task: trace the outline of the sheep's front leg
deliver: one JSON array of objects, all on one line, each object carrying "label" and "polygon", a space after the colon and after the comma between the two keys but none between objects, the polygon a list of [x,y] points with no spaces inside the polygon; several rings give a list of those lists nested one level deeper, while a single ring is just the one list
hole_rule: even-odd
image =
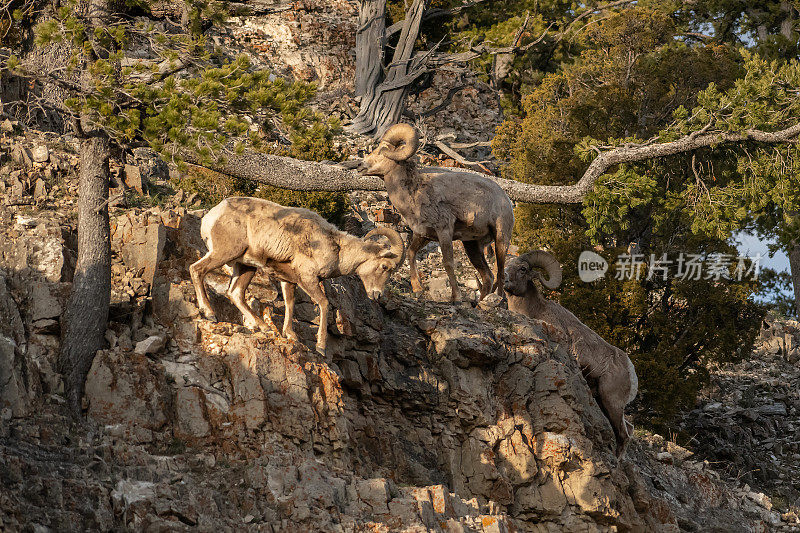
[{"label": "sheep's front leg", "polygon": [[328,321],[329,303],[325,293],[321,286],[321,281],[317,278],[312,279],[303,279],[300,283],[301,287],[319,307],[319,324],[316,348],[317,352],[324,356],[326,355],[328,331]]},{"label": "sheep's front leg", "polygon": [[418,293],[423,291],[416,265],[416,255],[419,250],[428,240],[424,237],[417,234],[413,233],[410,240],[406,253],[407,258],[409,262],[410,278],[413,292]]},{"label": "sheep's front leg", "polygon": [[204,281],[207,274],[211,271],[220,267],[237,256],[217,254],[210,250],[206,255],[189,267],[190,276],[196,292],[197,302],[202,315],[206,318],[216,322],[216,317],[210,303],[205,286]]},{"label": "sheep's front leg", "polygon": [[461,294],[456,279],[454,269],[454,255],[452,237],[452,230],[445,230],[437,231],[437,235],[442,253],[444,268],[448,276],[451,286],[451,301],[456,302],[461,299]]},{"label": "sheep's front leg", "polygon": [[293,317],[295,302],[295,285],[291,283],[282,281],[281,285],[285,306],[285,313],[283,329],[283,335],[287,338],[293,341],[298,341],[298,337],[293,328]]},{"label": "sheep's front leg", "polygon": [[245,326],[253,328],[259,328],[266,333],[268,329],[267,325],[262,319],[255,315],[250,307],[245,300],[246,291],[249,285],[257,271],[255,267],[249,266],[238,262],[233,265],[233,274],[230,285],[228,289],[228,297],[240,311],[243,315]]}]

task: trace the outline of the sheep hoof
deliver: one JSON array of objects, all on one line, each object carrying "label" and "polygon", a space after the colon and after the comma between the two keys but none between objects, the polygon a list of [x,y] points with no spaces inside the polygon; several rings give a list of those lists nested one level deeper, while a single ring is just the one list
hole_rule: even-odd
[{"label": "sheep hoof", "polygon": [[271,327],[268,325],[264,325],[259,328],[265,335],[269,335],[280,336],[280,331],[275,327]]},{"label": "sheep hoof", "polygon": [[216,316],[213,312],[202,311],[201,314],[205,319],[211,322],[215,323],[219,322]]}]

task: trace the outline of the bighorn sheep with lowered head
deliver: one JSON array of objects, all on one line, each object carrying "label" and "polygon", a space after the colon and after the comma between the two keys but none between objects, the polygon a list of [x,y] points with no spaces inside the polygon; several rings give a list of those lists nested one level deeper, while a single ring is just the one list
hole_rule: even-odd
[{"label": "bighorn sheep with lowered head", "polygon": [[[506,270],[505,290],[508,295],[508,309],[539,320],[561,329],[567,338],[569,351],[576,359],[588,379],[596,385],[596,396],[611,424],[615,434],[617,445],[617,457],[623,453],[633,427],[624,417],[624,409],[636,396],[638,389],[638,380],[633,364],[625,352],[605,341],[601,336],[584,324],[572,313],[560,305],[544,298],[534,281],[538,279],[546,289],[554,289],[561,284],[562,272],[559,263],[551,254],[543,251],[535,251],[511,259]],[[546,279],[535,268],[542,268],[547,275]]]},{"label": "bighorn sheep with lowered head", "polygon": [[[209,271],[229,263],[233,269],[227,295],[247,320],[266,330],[267,324],[255,314],[245,302],[245,292],[258,268],[264,268],[272,276],[280,280],[285,303],[284,336],[297,341],[292,325],[295,286],[299,285],[320,308],[316,349],[324,355],[327,346],[328,303],[321,280],[355,273],[360,277],[370,298],[378,299],[391,273],[403,260],[403,240],[396,231],[386,228],[376,228],[361,239],[341,231],[314,212],[305,209],[285,207],[263,199],[243,197],[234,197],[224,200],[208,212],[201,221],[201,235],[208,248],[208,253],[189,268],[201,312],[209,319],[216,320],[207,295],[204,280]],[[378,236],[386,237],[388,244],[377,241]]]},{"label": "bighorn sheep with lowered head", "polygon": [[[428,241],[438,241],[442,250],[443,264],[449,278],[454,302],[461,297],[454,273],[453,240],[461,240],[469,259],[481,277],[480,298],[495,290],[502,297],[505,261],[514,223],[513,207],[507,195],[494,181],[476,173],[457,171],[437,167],[417,168],[410,159],[419,147],[419,135],[413,127],[407,124],[396,124],[385,133],[376,149],[365,158],[360,168],[361,174],[381,176],[384,180],[390,201],[413,232],[407,250],[413,291],[421,292],[422,288],[416,266],[416,253]],[[497,281],[493,284],[493,277],[484,255],[484,247],[494,242],[497,265]]]}]

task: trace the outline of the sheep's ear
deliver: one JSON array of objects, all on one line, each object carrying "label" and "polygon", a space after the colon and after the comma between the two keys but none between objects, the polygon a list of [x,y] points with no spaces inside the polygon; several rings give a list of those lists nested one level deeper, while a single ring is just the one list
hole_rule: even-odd
[{"label": "sheep's ear", "polygon": [[381,258],[388,258],[390,259],[398,257],[396,253],[390,249],[386,249],[380,253],[378,257]]}]

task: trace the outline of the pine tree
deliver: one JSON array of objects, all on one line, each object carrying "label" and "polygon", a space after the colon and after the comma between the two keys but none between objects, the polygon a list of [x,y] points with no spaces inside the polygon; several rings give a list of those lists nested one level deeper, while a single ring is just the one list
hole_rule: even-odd
[{"label": "pine tree", "polygon": [[[731,235],[745,227],[780,236],[784,247],[795,241],[796,204],[800,193],[794,143],[773,143],[769,133],[797,128],[797,60],[764,59],[762,54],[776,54],[756,43],[754,52],[687,34],[698,28],[684,24],[664,2],[649,2],[591,22],[574,44],[579,53],[547,75],[519,102],[520,115],[508,117],[493,142],[495,154],[505,162],[504,177],[538,184],[568,185],[602,154],[623,146],[640,151],[679,139],[692,140],[713,132],[708,144],[664,158],[614,164],[594,183],[580,206],[518,206],[515,239],[524,248],[550,246],[566,264],[566,271],[575,272],[578,252],[599,244],[610,258],[627,251],[631,242],[648,257],[667,253],[674,259],[679,252],[736,254]],[[761,311],[751,301],[757,286],[751,282],[717,283],[652,279],[625,283],[607,280],[590,287],[567,275],[560,300],[607,339],[631,352],[641,378],[643,407],[652,422],[663,423],[676,408],[690,406],[695,392],[704,380],[706,363],[744,355],[755,334]],[[762,132],[749,138],[744,131]]]},{"label": "pine tree", "polygon": [[[74,132],[80,140],[80,168],[77,265],[72,291],[62,323],[62,349],[59,359],[72,412],[80,413],[84,383],[96,351],[103,346],[110,300],[110,239],[108,205],[109,176],[108,165],[110,153],[147,145],[183,169],[185,155],[205,164],[224,162],[225,153],[241,153],[246,146],[264,150],[261,135],[275,124],[285,129],[292,147],[279,151],[309,159],[338,157],[331,140],[339,125],[304,107],[316,88],[306,83],[291,83],[255,68],[247,56],[229,58],[209,44],[203,34],[205,27],[225,17],[219,2],[186,3],[182,25],[158,24],[135,19],[113,9],[105,0],[93,0],[89,4],[63,3],[52,18],[39,23],[35,29],[37,47],[59,42],[71,44],[72,53],[67,71],[35,69],[13,55],[3,65],[4,75],[14,74],[42,83],[55,83],[70,93],[62,111],[74,123]],[[133,49],[149,53],[149,60],[123,63]],[[136,9],[149,9],[148,2],[137,2]]]}]

